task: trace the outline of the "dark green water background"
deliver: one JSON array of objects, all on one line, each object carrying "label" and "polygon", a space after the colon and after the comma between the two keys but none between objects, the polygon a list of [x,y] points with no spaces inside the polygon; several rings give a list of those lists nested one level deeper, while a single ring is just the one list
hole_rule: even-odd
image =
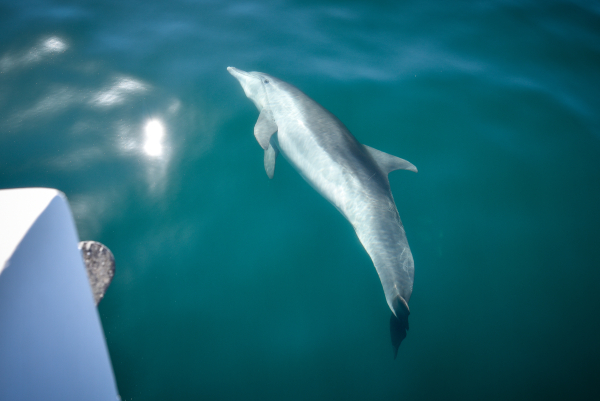
[{"label": "dark green water background", "polygon": [[[118,273],[99,308],[122,400],[467,400],[598,399],[600,395],[600,298],[600,5],[586,1],[494,1],[334,2],[117,1],[85,2],[20,0],[0,2],[0,188],[41,186],[62,189],[70,201],[81,239],[102,241],[115,253]],[[409,160],[419,168],[419,174],[399,171],[389,177],[414,256],[416,269],[408,336],[394,362],[388,331],[389,312],[376,271],[349,224],[281,158],[271,182],[263,171],[263,153],[252,134],[258,113],[226,66],[269,73],[297,86],[340,118],[361,142]],[[164,124],[165,136],[148,152],[145,126],[153,118]]]}]

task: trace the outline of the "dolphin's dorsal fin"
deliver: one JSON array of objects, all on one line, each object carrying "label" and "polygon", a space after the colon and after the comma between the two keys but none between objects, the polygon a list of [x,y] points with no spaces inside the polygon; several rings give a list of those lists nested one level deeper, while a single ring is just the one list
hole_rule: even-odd
[{"label": "dolphin's dorsal fin", "polygon": [[271,179],[273,178],[276,159],[278,154],[278,149],[274,147],[270,142],[268,147],[264,154],[264,162],[265,170],[269,178]]},{"label": "dolphin's dorsal fin", "polygon": [[254,134],[258,142],[263,149],[267,151],[270,145],[270,138],[278,129],[271,112],[267,109],[263,108],[259,116],[256,124],[254,128]]},{"label": "dolphin's dorsal fin", "polygon": [[378,150],[373,148],[366,145],[363,145],[365,148],[373,158],[381,170],[386,174],[388,174],[392,171],[402,169],[417,172],[417,168],[411,163],[406,160],[400,158]]}]

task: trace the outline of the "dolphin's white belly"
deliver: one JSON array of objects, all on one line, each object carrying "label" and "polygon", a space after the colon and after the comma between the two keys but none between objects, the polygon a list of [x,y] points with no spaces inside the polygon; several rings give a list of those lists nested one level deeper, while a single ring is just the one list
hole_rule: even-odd
[{"label": "dolphin's white belly", "polygon": [[360,190],[360,183],[355,176],[334,160],[332,156],[319,146],[312,132],[300,122],[294,124],[286,123],[280,124],[277,137],[279,149],[288,160],[311,186],[330,202],[352,223],[351,215],[355,213],[358,206],[361,202],[364,192]]}]

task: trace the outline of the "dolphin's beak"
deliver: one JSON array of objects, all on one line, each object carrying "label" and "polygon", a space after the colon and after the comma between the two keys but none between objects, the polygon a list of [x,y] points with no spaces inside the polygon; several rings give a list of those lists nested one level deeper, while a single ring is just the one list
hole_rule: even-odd
[{"label": "dolphin's beak", "polygon": [[[229,73],[237,79],[242,87],[247,97],[254,101],[252,97],[251,90],[250,90],[252,81],[256,80],[256,77],[254,77],[247,72],[238,69],[234,67],[228,67],[227,69]],[[257,106],[260,111],[262,107]]]},{"label": "dolphin's beak", "polygon": [[246,72],[238,69],[234,67],[227,67],[228,72],[238,80],[243,85],[244,82],[249,78],[249,74]]}]

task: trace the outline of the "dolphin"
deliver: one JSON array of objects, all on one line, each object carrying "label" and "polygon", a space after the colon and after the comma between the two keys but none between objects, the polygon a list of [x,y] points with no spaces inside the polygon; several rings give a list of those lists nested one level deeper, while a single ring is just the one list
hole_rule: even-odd
[{"label": "dolphin", "polygon": [[359,143],[340,120],[293,85],[262,72],[247,72],[228,66],[227,71],[239,81],[246,95],[255,105],[260,113],[254,129],[255,138],[264,150],[264,166],[269,179],[273,177],[277,155],[281,153],[311,186],[338,209],[343,216],[351,223],[360,241],[372,260],[381,281],[387,302],[392,312],[390,320],[390,330],[395,359],[401,342],[406,336],[410,311],[408,304],[412,293],[414,276],[414,261],[400,217],[391,192],[388,175],[391,171],[402,169],[417,172],[417,168],[407,161]]}]

